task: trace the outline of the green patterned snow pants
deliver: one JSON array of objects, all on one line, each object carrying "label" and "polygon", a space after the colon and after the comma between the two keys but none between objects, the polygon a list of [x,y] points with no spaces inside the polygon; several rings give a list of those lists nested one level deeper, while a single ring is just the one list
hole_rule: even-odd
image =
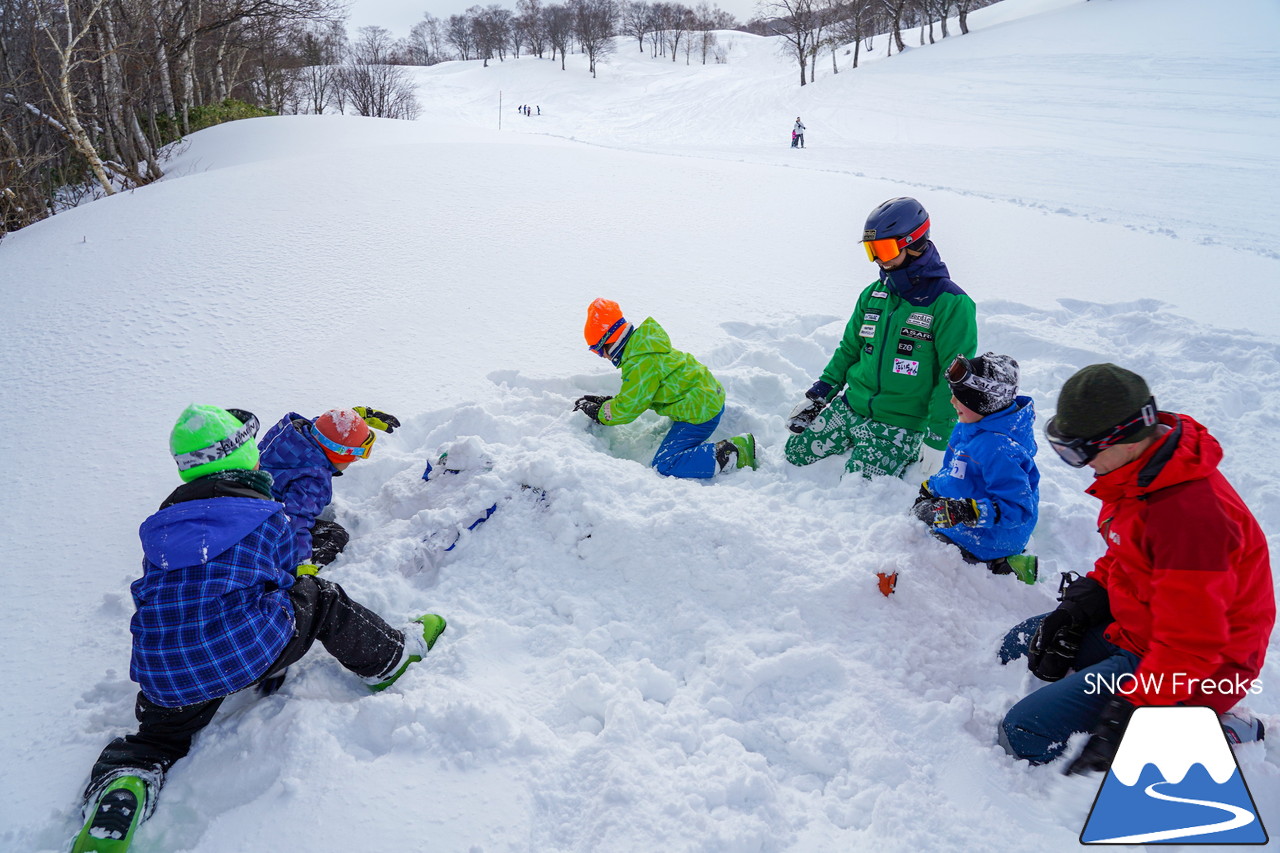
[{"label": "green patterned snow pants", "polygon": [[803,466],[836,454],[852,451],[846,466],[846,472],[860,474],[865,478],[880,476],[901,477],[918,458],[923,432],[887,425],[852,412],[842,397],[838,397],[820,413],[808,430],[787,440],[785,447],[785,457],[792,465]]}]

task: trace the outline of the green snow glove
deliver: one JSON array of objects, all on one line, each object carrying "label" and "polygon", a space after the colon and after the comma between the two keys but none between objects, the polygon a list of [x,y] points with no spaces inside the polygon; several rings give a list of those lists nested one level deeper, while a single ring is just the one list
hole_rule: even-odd
[{"label": "green snow glove", "polygon": [[393,433],[395,428],[401,427],[401,422],[394,416],[388,413],[365,406],[356,406],[352,409],[371,427],[385,432],[389,434]]},{"label": "green snow glove", "polygon": [[319,566],[312,564],[299,564],[295,570],[295,577],[301,577],[311,575],[317,575],[320,570]]}]

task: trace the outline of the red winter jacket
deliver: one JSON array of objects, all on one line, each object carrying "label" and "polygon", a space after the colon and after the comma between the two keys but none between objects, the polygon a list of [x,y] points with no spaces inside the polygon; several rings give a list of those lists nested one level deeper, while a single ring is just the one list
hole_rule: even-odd
[{"label": "red winter jacket", "polygon": [[1089,574],[1107,589],[1113,620],[1104,633],[1109,641],[1140,656],[1137,689],[1126,697],[1138,706],[1182,703],[1209,706],[1221,714],[1244,697],[1261,671],[1276,612],[1268,549],[1264,535],[1249,509],[1217,468],[1223,454],[1219,442],[1190,416],[1161,412],[1160,422],[1172,427],[1137,460],[1098,478],[1087,491],[1103,502],[1098,525],[1108,549]]}]

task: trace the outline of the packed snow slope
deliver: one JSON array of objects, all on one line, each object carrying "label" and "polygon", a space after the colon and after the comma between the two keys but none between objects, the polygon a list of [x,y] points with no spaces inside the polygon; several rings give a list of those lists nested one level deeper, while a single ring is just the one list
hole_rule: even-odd
[{"label": "packed snow slope", "polygon": [[[0,465],[1,751],[0,850],[61,850],[77,825],[76,800],[100,747],[131,728],[128,583],[139,573],[137,527],[178,482],[166,445],[171,422],[190,401],[250,408],[268,425],[285,414],[369,403],[406,421],[336,483],[335,509],[354,541],[326,574],[396,623],[431,609],[451,621],[441,643],[392,690],[374,696],[318,649],[273,697],[234,696],[173,771],[155,816],[136,836],[138,851],[348,850],[597,851],[1073,850],[1100,781],[1014,763],[993,742],[1000,715],[1038,682],[992,655],[1006,628],[1053,605],[1058,572],[1085,569],[1101,550],[1088,476],[1042,451],[1041,584],[1031,587],[966,566],[907,516],[915,482],[844,480],[836,460],[797,470],[782,462],[783,417],[826,364],[860,289],[875,276],[857,243],[865,213],[885,198],[911,193],[931,210],[939,252],[979,305],[980,347],[1014,355],[1044,422],[1066,377],[1085,364],[1113,360],[1147,376],[1163,408],[1193,413],[1224,443],[1223,469],[1280,547],[1280,340],[1272,285],[1280,279],[1275,4],[1250,0],[1212,16],[1191,0],[1009,0],[972,16],[973,32],[800,86],[771,41],[738,34],[723,66],[652,60],[624,39],[593,81],[582,59],[450,64],[417,71],[425,116],[413,123],[330,116],[245,120],[194,134],[158,184],[80,207],[0,242],[4,464]],[[719,436],[754,430],[763,466],[700,484],[661,478],[646,466],[666,426],[656,416],[608,430],[569,410],[578,394],[613,392],[618,374],[582,346],[584,307],[597,295],[617,299],[632,319],[654,316],[727,385],[729,403]],[[1235,751],[1266,825],[1280,828],[1280,739]],[[492,470],[421,481],[426,462],[457,441],[495,460]],[[1251,709],[1280,733],[1280,655],[1276,642]],[[443,555],[426,544],[498,501],[500,511]],[[797,112],[810,128],[806,151],[785,147]],[[874,573],[899,570],[898,593],[881,597]]]}]

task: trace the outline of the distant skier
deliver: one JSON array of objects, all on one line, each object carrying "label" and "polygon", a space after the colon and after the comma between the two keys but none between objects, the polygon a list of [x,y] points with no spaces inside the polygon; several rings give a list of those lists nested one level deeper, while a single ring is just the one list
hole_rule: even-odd
[{"label": "distant skier", "polygon": [[355,460],[368,458],[377,436],[370,427],[389,433],[401,425],[399,420],[388,413],[359,405],[351,409],[332,409],[311,420],[291,411],[271,428],[259,443],[262,469],[273,477],[273,497],[283,503],[293,529],[300,561],[313,569],[330,564],[342,552],[349,540],[348,532],[336,521],[322,517],[333,498],[332,479],[341,475]]},{"label": "distant skier", "polygon": [[649,409],[674,421],[650,464],[663,475],[686,478],[709,478],[729,468],[757,467],[755,437],[749,433],[712,443],[707,442],[719,423],[724,411],[725,393],[722,385],[692,355],[673,349],[666,331],[651,316],[635,327],[626,321],[617,302],[598,298],[589,305],[583,336],[592,352],[611,361],[622,373],[622,386],[616,396],[584,395],[574,405],[594,421],[609,426],[629,423]]},{"label": "distant skier", "polygon": [[884,202],[869,214],[863,234],[863,248],[880,269],[880,279],[863,289],[840,343],[820,377],[793,410],[786,425],[795,434],[786,442],[785,455],[791,464],[806,465],[835,454],[852,451],[845,470],[870,476],[902,476],[920,455],[925,476],[936,472],[957,417],[944,371],[957,355],[974,356],[977,335],[974,302],[951,278],[930,237],[930,217],[918,201],[904,196]]},{"label": "distant skier", "polygon": [[1033,429],[1035,414],[1032,398],[1016,395],[1020,368],[1011,357],[988,352],[970,360],[957,355],[946,374],[959,422],[954,426],[940,470],[925,482],[912,510],[941,539],[957,546],[967,563],[984,563],[994,574],[1014,574],[1025,583],[1034,583],[1037,577],[1037,557],[1023,553],[1038,518],[1039,474],[1034,458],[1037,449]]},{"label": "distant skier", "polygon": [[803,149],[805,147],[804,134],[806,129],[799,116],[797,116],[795,124],[793,128],[793,143],[792,147],[798,147]]},{"label": "distant skier", "polygon": [[140,686],[134,711],[139,724],[137,733],[113,740],[100,754],[84,796],[86,824],[73,844],[73,851],[126,851],[137,825],[151,815],[168,769],[189,752],[193,737],[209,724],[224,697],[275,675],[302,657],[316,640],[376,692],[392,685],[411,664],[424,658],[447,625],[436,614],[421,615],[400,631],[348,597],[340,586],[311,575],[294,576],[299,557],[284,507],[271,499],[271,476],[258,467],[257,418],[247,412],[193,404],[182,413],[170,434],[170,448],[183,482],[142,525],[143,576],[131,585],[136,611],[129,626],[134,637],[130,676]]},{"label": "distant skier", "polygon": [[[1067,379],[1059,395],[1057,412],[1044,429],[1050,445],[1069,466],[1093,468],[1095,480],[1086,491],[1101,501],[1098,530],[1107,549],[1087,575],[1065,583],[1057,610],[1025,621],[1009,632],[999,654],[1003,664],[1026,655],[1030,672],[1048,683],[1012,706],[999,727],[999,742],[1014,756],[1038,765],[1058,758],[1073,733],[1092,732],[1081,753],[1069,764],[1068,773],[1108,770],[1135,706],[1207,705],[1218,713],[1230,741],[1239,743],[1263,738],[1262,722],[1231,710],[1258,683],[1277,613],[1267,538],[1251,512],[1217,467],[1224,454],[1217,440],[1191,416],[1161,411],[1143,377],[1113,364],[1094,364]],[[1122,688],[1113,694],[1106,679]]]}]

